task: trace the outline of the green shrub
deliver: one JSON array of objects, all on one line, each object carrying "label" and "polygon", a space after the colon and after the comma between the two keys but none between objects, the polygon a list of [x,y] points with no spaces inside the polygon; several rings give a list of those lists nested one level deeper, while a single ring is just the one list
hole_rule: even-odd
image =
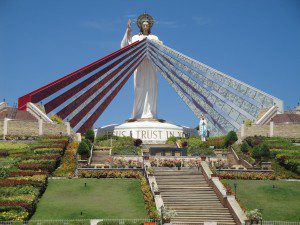
[{"label": "green shrub", "polygon": [[270,151],[267,145],[265,144],[263,144],[260,146],[261,156],[264,160],[268,160],[270,157]]},{"label": "green shrub", "polygon": [[248,143],[249,146],[253,148],[254,147],[263,143],[265,138],[262,136],[248,136],[250,137],[246,137],[244,140]]},{"label": "green shrub", "polygon": [[205,142],[202,142],[200,137],[191,137],[186,140],[187,144],[187,151],[188,155],[196,156],[203,155],[213,155],[213,149],[206,147]]},{"label": "green shrub", "polygon": [[119,137],[118,140],[114,141],[112,150],[112,154],[115,155],[137,155],[138,153],[138,149],[135,145],[134,147],[134,139],[131,137]]},{"label": "green shrub", "polygon": [[134,142],[134,146],[138,147],[139,146],[143,143],[141,139],[135,139]]},{"label": "green shrub", "polygon": [[54,114],[49,118],[54,122],[55,122],[59,124],[62,124],[63,122],[63,121],[58,115]]},{"label": "green shrub", "polygon": [[83,139],[82,142],[86,143],[90,150],[92,148],[92,144],[89,139]]},{"label": "green shrub", "polygon": [[235,131],[230,131],[225,138],[225,147],[226,147],[230,146],[238,140],[237,135]]},{"label": "green shrub", "polygon": [[91,129],[87,130],[87,132],[85,134],[85,139],[89,140],[92,144],[93,143],[95,138],[95,134],[93,130]]},{"label": "green shrub", "polygon": [[205,143],[204,143],[206,147],[213,146],[216,148],[221,149],[225,147],[224,145],[225,141],[225,137],[227,136],[220,136],[216,137],[209,137],[207,138]]},{"label": "green shrub", "polygon": [[89,146],[86,144],[87,143],[82,141],[79,145],[77,150],[79,155],[84,156],[82,155],[86,155],[88,158],[90,155],[90,151]]},{"label": "green shrub", "polygon": [[96,142],[99,142],[104,141],[110,139],[118,140],[119,137],[117,136],[112,135],[114,134],[103,134],[105,135],[100,135],[96,137]]},{"label": "green shrub", "polygon": [[245,126],[249,126],[248,127],[252,125],[252,120],[248,119],[247,119],[245,121]]},{"label": "green shrub", "polygon": [[260,160],[261,159],[261,155],[260,148],[259,146],[255,146],[252,151],[252,157],[257,160]]},{"label": "green shrub", "polygon": [[243,141],[241,145],[241,151],[245,154],[249,152],[250,147],[246,141]]},{"label": "green shrub", "polygon": [[262,145],[255,146],[252,151],[252,157],[256,159],[257,160],[261,160],[263,158],[264,160],[268,160],[270,157],[270,151],[267,145],[266,144],[262,144]]},{"label": "green shrub", "polygon": [[178,139],[180,139],[180,138],[172,136],[168,138],[166,142],[166,144],[175,144]]}]

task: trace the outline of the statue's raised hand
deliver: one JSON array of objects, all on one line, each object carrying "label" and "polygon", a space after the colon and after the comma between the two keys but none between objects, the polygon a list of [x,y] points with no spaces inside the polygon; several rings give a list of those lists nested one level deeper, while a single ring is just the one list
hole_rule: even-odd
[{"label": "statue's raised hand", "polygon": [[127,23],[127,28],[130,33],[132,30],[131,24],[131,20],[129,19]]}]

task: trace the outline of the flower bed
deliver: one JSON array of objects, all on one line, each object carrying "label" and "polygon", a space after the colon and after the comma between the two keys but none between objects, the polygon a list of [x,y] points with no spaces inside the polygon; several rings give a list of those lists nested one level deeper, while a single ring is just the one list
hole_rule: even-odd
[{"label": "flower bed", "polygon": [[201,161],[200,159],[167,159],[162,159],[150,158],[150,162],[152,167],[198,167]]},{"label": "flower bed", "polygon": [[65,145],[69,140],[65,138],[59,139],[43,138],[39,138],[31,144],[18,144],[10,143],[0,144],[0,150],[2,153],[0,158],[0,162],[2,166],[0,172],[0,221],[7,221],[11,220],[18,221],[28,220],[32,215],[34,213],[37,201],[44,191],[47,185],[47,176],[53,171],[60,161],[61,154],[64,152]]},{"label": "flower bed", "polygon": [[76,151],[79,144],[80,143],[74,142],[70,143],[69,143],[65,152],[65,153],[62,158],[62,161],[59,167],[54,171],[54,175],[56,176],[63,177],[73,177],[76,165]]},{"label": "flower bed", "polygon": [[116,157],[108,157],[105,161],[105,165],[109,166],[111,168],[140,168],[142,167],[142,163],[138,160],[134,159],[128,159]]},{"label": "flower bed", "polygon": [[222,172],[218,174],[215,174],[221,179],[234,179],[251,180],[275,180],[275,176],[274,174],[266,173],[258,173],[260,172],[254,173],[249,172],[235,173]]}]

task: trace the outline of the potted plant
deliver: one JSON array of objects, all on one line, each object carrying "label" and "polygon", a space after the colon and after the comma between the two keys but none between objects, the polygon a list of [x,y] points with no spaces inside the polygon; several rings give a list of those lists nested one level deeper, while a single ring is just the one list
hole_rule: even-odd
[{"label": "potted plant", "polygon": [[254,225],[258,225],[260,220],[262,219],[262,215],[259,209],[253,209],[255,210],[251,210],[246,213],[246,215],[250,221],[251,224]]},{"label": "potted plant", "polygon": [[177,161],[176,163],[175,161],[175,164],[179,171],[180,169],[181,171],[181,161]]},{"label": "potted plant", "polygon": [[163,223],[170,223],[172,218],[174,218],[177,214],[178,213],[174,210],[164,207],[162,210]]},{"label": "potted plant", "polygon": [[205,155],[201,155],[201,157],[200,157],[202,161],[205,161],[206,160],[206,156]]},{"label": "potted plant", "polygon": [[149,160],[149,155],[144,155],[143,158],[144,156],[144,160]]}]

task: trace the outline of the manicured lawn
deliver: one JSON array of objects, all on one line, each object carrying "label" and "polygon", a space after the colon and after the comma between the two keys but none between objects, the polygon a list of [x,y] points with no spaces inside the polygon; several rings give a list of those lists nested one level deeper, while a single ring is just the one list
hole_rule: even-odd
[{"label": "manicured lawn", "polygon": [[[260,180],[237,180],[237,197],[240,201],[243,206],[248,209],[256,209],[254,208],[262,209],[263,220],[293,221],[300,221],[300,182],[284,181]],[[234,180],[223,180],[222,182],[230,185],[234,192]],[[275,184],[275,188],[271,187]]]},{"label": "manicured lawn", "polygon": [[[139,180],[135,179],[93,179],[76,179],[50,180],[46,191],[37,206],[37,210],[32,219],[79,219],[84,218],[88,219],[97,218],[144,218],[148,218],[145,207]],[[87,182],[87,187],[83,186]],[[82,211],[84,215],[80,215]]]}]

